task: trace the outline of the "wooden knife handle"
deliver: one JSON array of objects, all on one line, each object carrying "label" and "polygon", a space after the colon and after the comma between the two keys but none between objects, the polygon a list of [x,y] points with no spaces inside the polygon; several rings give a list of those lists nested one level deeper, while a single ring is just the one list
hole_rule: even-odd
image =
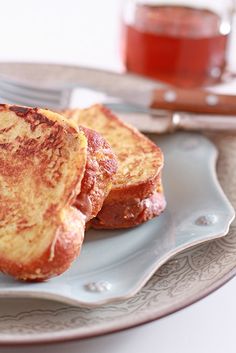
[{"label": "wooden knife handle", "polygon": [[210,92],[206,90],[192,89],[182,89],[171,87],[172,88],[156,89],[153,93],[153,97],[152,102],[150,106],[152,108],[165,109],[173,111],[180,111],[202,113],[222,114],[231,115],[236,115],[236,95],[225,95],[217,94]]}]

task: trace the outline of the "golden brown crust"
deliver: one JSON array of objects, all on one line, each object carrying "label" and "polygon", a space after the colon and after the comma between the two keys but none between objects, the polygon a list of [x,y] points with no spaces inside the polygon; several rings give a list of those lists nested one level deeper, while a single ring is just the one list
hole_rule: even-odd
[{"label": "golden brown crust", "polygon": [[159,177],[157,189],[150,195],[147,198],[141,199],[137,197],[132,197],[128,200],[124,201],[121,197],[121,201],[108,202],[103,205],[102,209],[95,218],[91,220],[91,227],[98,229],[106,229],[127,228],[131,227],[136,226],[149,220],[156,216],[160,215],[163,211],[165,209],[166,203],[162,187],[161,177]]},{"label": "golden brown crust", "polygon": [[63,115],[70,119],[78,125],[86,126],[99,132],[109,143],[117,156],[119,165],[117,174],[115,175],[112,188],[108,196],[105,200],[102,208],[95,219],[91,220],[91,225],[96,228],[121,228],[132,227],[156,216],[165,209],[165,201],[161,187],[161,172],[164,162],[162,151],[150,140],[134,128],[120,120],[106,108],[100,105],[95,105],[90,108],[82,110],[77,109],[64,111]]},{"label": "golden brown crust", "polygon": [[91,227],[98,229],[113,229],[128,228],[136,226],[149,220],[156,216],[160,215],[163,211],[165,209],[166,203],[163,193],[154,192],[153,194],[145,199],[132,199],[129,201],[123,202],[117,202],[104,205],[101,210],[95,218],[91,220]]},{"label": "golden brown crust", "polygon": [[82,213],[86,215],[86,219],[88,222],[91,218],[95,217],[102,207],[104,201],[111,189],[112,185],[112,181],[117,169],[118,164],[115,156],[110,146],[102,136],[90,129],[83,127],[79,128],[84,132],[87,139],[88,146],[87,149],[87,160],[85,172],[81,187],[81,191],[76,200],[75,205],[80,209]]},{"label": "golden brown crust", "polygon": [[71,207],[80,191],[85,169],[87,157],[87,142],[83,132],[79,131],[75,126],[58,114],[40,109],[5,105],[0,105],[0,200],[1,204],[0,219],[0,270],[21,279],[28,280],[42,280],[60,274],[66,270],[79,253],[84,233],[85,218],[79,210]]}]

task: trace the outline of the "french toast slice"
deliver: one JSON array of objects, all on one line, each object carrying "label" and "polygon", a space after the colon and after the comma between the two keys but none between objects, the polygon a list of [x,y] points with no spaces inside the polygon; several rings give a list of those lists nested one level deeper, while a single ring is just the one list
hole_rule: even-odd
[{"label": "french toast slice", "polygon": [[80,192],[87,161],[87,140],[83,131],[78,130],[74,124],[58,114],[41,109],[4,105],[0,105],[0,201],[1,205],[0,214],[0,271],[6,273],[23,280],[43,280],[60,274],[65,271],[79,254],[84,235],[85,217],[81,211],[73,206],[77,196]]},{"label": "french toast slice", "polygon": [[114,178],[112,188],[108,196],[105,200],[102,208],[95,218],[91,220],[91,225],[95,228],[125,228],[135,226],[144,222],[160,214],[164,209],[166,204],[162,188],[161,177],[161,171],[163,167],[164,159],[161,150],[151,141],[137,130],[119,119],[106,108],[100,105],[95,105],[87,109],[78,109],[63,111],[63,115],[77,124],[95,130],[107,140],[118,158],[118,170]]}]

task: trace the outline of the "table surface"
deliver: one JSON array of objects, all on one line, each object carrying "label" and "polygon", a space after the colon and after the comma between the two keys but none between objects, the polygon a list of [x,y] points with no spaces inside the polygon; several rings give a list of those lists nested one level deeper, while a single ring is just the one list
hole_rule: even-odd
[{"label": "table surface", "polygon": [[[120,11],[123,0],[49,0],[34,1],[28,0],[9,0],[1,4],[0,22],[1,46],[0,61],[30,61],[75,64],[112,69],[117,70],[121,69],[118,40]],[[178,312],[156,321],[128,330],[91,339],[60,344],[42,345],[31,347],[18,347],[17,352],[46,353],[57,352],[73,352],[94,353],[119,352],[126,353],[141,352],[188,353],[206,353],[235,352],[236,303],[235,299],[236,287],[236,277],[222,287],[202,300]],[[0,353],[16,352],[15,347],[0,348]]]}]

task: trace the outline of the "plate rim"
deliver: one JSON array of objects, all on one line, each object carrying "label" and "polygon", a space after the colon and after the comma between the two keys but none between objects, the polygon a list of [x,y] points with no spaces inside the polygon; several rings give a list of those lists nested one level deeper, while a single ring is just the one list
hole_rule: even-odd
[{"label": "plate rim", "polygon": [[203,299],[210,294],[221,288],[225,284],[231,280],[236,276],[236,265],[232,269],[214,282],[208,287],[203,290],[203,291],[192,296],[187,300],[183,303],[181,302],[176,305],[172,306],[158,314],[150,314],[143,318],[136,319],[136,321],[132,323],[128,322],[126,324],[122,324],[118,325],[114,328],[108,329],[107,327],[103,328],[99,328],[95,329],[92,333],[82,333],[78,331],[78,329],[65,330],[55,333],[45,333],[37,335],[36,334],[24,335],[23,338],[19,335],[15,338],[10,335],[5,335],[6,338],[2,338],[0,333],[0,346],[9,346],[36,345],[48,343],[59,343],[64,342],[75,341],[79,339],[85,339],[92,338],[123,331],[129,328],[134,328],[165,317],[175,313]]}]

